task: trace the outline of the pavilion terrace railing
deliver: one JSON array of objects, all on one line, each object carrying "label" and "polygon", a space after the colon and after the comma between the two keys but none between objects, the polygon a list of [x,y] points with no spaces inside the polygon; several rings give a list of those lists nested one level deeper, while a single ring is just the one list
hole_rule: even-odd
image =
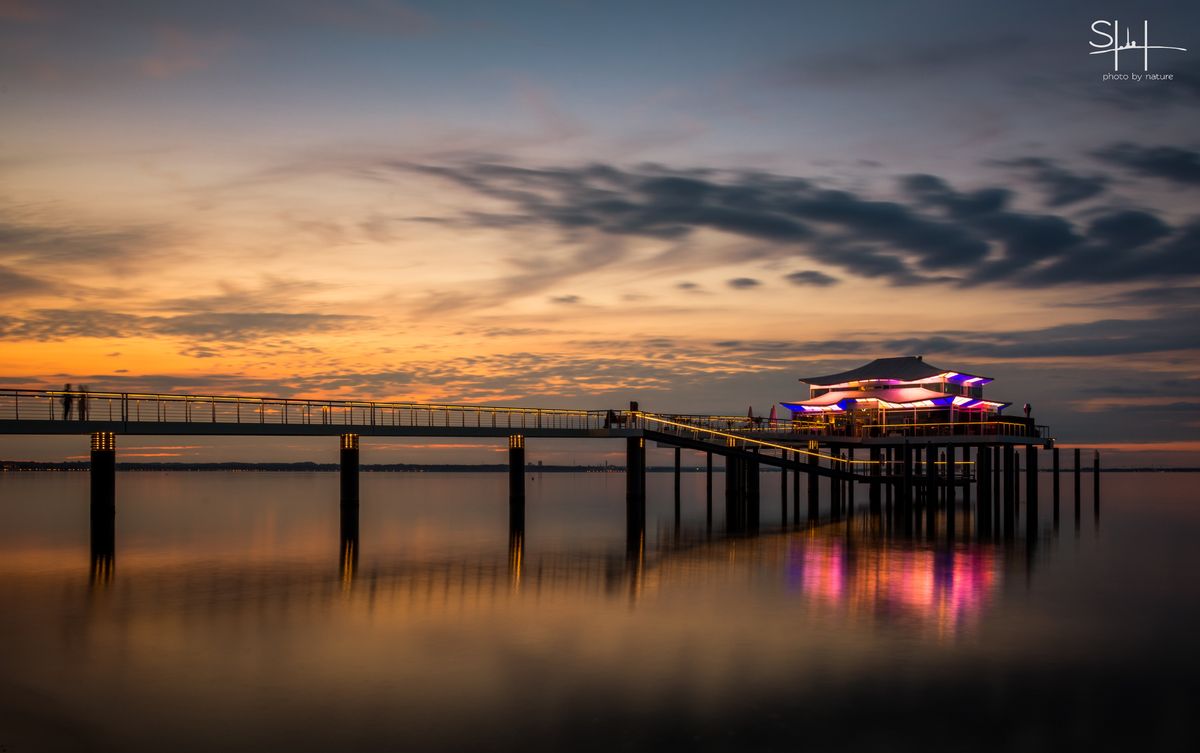
[{"label": "pavilion terrace railing", "polygon": [[[615,414],[609,411],[415,403],[407,402],[333,400],[207,395],[194,395],[7,389],[0,391],[0,420],[210,423],[223,424],[274,424],[419,427],[474,427],[528,429],[600,429],[609,427]],[[69,419],[65,408],[68,397],[71,405]]]},{"label": "pavilion terrace railing", "polygon": [[746,416],[718,416],[672,415],[667,417],[687,424],[715,430],[733,432],[740,435],[782,438],[788,436],[847,437],[873,438],[902,437],[997,436],[1046,438],[1050,436],[1049,427],[1020,419],[999,419],[988,421],[933,422],[876,424],[872,423],[832,423],[815,421],[757,418],[751,419]]},{"label": "pavilion terrace railing", "polygon": [[[696,440],[724,444],[729,447],[762,451],[768,453],[797,453],[807,458],[816,458],[822,465],[866,477],[873,476],[877,472],[883,476],[899,477],[903,472],[903,460],[894,459],[890,461],[856,458],[850,459],[847,454],[837,450],[808,449],[773,441],[768,436],[755,434],[745,428],[748,418],[740,418],[742,426],[728,429],[693,423],[698,418],[720,419],[714,423],[720,423],[729,417],[706,417],[643,413],[636,413],[637,422],[641,427]],[[974,479],[976,467],[974,461],[956,458],[951,467],[954,478],[960,480]],[[948,463],[944,456],[934,461],[935,473],[944,480]],[[911,469],[912,478],[922,479],[926,476],[926,463],[920,463]]]}]

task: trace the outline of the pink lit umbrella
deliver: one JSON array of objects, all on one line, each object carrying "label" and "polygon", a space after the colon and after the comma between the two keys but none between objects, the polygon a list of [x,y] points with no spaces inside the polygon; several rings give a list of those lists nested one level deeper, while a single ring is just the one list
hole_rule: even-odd
[{"label": "pink lit umbrella", "polygon": [[777,417],[776,406],[772,404],[768,420],[769,427],[775,428],[777,424]]}]

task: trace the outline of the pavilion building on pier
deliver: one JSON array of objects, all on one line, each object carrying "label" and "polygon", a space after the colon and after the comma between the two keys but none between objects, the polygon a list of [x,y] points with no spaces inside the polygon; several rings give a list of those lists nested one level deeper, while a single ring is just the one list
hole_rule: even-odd
[{"label": "pavilion building on pier", "polygon": [[808,400],[780,403],[792,412],[794,428],[828,434],[875,437],[939,434],[994,433],[984,428],[1008,427],[1006,433],[1037,434],[1031,419],[1002,416],[1002,412],[1010,403],[984,398],[984,386],[992,382],[992,378],[934,366],[918,355],[877,359],[857,368],[838,373],[799,379],[811,387]]}]

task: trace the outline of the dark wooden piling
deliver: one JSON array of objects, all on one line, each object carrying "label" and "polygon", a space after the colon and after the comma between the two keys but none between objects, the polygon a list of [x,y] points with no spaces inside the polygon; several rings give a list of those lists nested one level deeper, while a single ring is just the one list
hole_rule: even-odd
[{"label": "dark wooden piling", "polygon": [[636,535],[638,531],[644,531],[645,521],[645,437],[626,437],[626,489],[627,535]]},{"label": "dark wooden piling", "polygon": [[[854,513],[855,503],[856,482],[852,476],[846,479],[846,494],[843,496],[846,500],[847,517],[853,517]],[[853,473],[854,466],[855,452],[854,448],[849,448],[844,455],[847,462],[843,464],[843,468],[849,473]]]},{"label": "dark wooden piling", "polygon": [[908,510],[912,505],[913,477],[913,447],[905,442],[902,451],[902,482],[899,503],[900,506],[906,514]]},{"label": "dark wooden piling", "polygon": [[677,447],[674,450],[674,496],[677,507],[681,494],[681,448]]},{"label": "dark wooden piling", "polygon": [[[788,483],[787,485],[788,471],[786,466],[780,466],[780,494],[781,516],[781,525],[787,526],[788,509],[787,506],[787,497]],[[787,452],[782,450],[781,456],[785,461],[787,458]]]},{"label": "dark wooden piling", "polygon": [[1053,528],[1056,533],[1059,529],[1060,517],[1060,455],[1058,446],[1052,449],[1052,472],[1053,480],[1052,503]]},{"label": "dark wooden piling", "polygon": [[759,528],[759,520],[761,508],[760,486],[761,478],[761,470],[757,457],[759,450],[756,446],[752,454],[756,457],[747,462],[747,488],[746,513],[747,531],[752,534],[757,533]]},{"label": "dark wooden piling", "polygon": [[510,499],[525,499],[525,480],[524,476],[526,467],[525,454],[525,437],[518,434],[508,436],[509,462],[509,493]]},{"label": "dark wooden piling", "polygon": [[1038,448],[1034,445],[1027,445],[1026,450],[1026,530],[1028,538],[1036,538],[1039,523],[1038,504],[1039,500],[1038,489]]},{"label": "dark wooden piling", "polygon": [[[841,500],[842,480],[835,475],[830,475],[829,482],[831,519],[838,522],[841,518]],[[836,469],[839,464],[837,461],[838,456],[838,452],[831,452],[831,458],[829,463],[830,469]]]},{"label": "dark wooden piling", "polygon": [[948,530],[948,534],[953,537],[954,531],[956,508],[956,485],[957,481],[956,464],[957,451],[955,445],[946,445],[945,454],[945,510]]},{"label": "dark wooden piling", "polygon": [[706,454],[706,523],[708,530],[711,530],[712,523],[713,481],[713,453],[709,450]]},{"label": "dark wooden piling", "polygon": [[1093,491],[1094,513],[1094,518],[1098,523],[1100,511],[1100,456],[1098,450],[1094,450],[1093,461]]},{"label": "dark wooden piling", "polygon": [[[800,472],[798,467],[794,467],[792,471],[792,476],[793,524],[798,525],[800,516],[800,496],[801,492],[800,479]],[[794,451],[790,453],[791,460],[798,465],[800,462],[800,455],[799,451]]]},{"label": "dark wooden piling", "polygon": [[869,505],[870,513],[875,514],[881,512],[881,496],[880,479],[882,471],[881,466],[881,461],[882,457],[880,448],[876,447],[871,447],[869,451],[870,468]]},{"label": "dark wooden piling", "polygon": [[940,489],[939,476],[937,465],[939,448],[931,443],[927,443],[925,451],[925,482],[924,486],[925,500],[925,531],[928,538],[936,535],[936,522],[937,502]]},{"label": "dark wooden piling", "polygon": [[807,463],[810,467],[810,471],[807,475],[807,496],[808,518],[810,523],[816,522],[819,518],[819,487],[818,483],[819,479],[815,471],[818,464],[818,459],[817,454],[813,453],[808,455]]},{"label": "dark wooden piling", "polygon": [[992,476],[992,458],[993,452],[991,446],[982,446],[977,449],[976,472],[977,495],[978,501],[976,530],[979,538],[984,539],[990,538],[992,534],[993,511]]},{"label": "dark wooden piling", "polygon": [[90,438],[90,496],[92,513],[104,515],[115,514],[115,475],[116,447],[115,434],[111,432],[93,432]]},{"label": "dark wooden piling", "polygon": [[1012,445],[1005,445],[1003,449],[1004,481],[1003,500],[1003,535],[1007,540],[1014,535],[1015,517],[1015,475],[1014,452]]}]

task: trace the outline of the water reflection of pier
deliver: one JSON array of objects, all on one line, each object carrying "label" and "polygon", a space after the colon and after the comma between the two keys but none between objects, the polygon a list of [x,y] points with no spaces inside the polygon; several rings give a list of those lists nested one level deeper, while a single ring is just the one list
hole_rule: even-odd
[{"label": "water reflection of pier", "polygon": [[495,550],[435,559],[411,559],[373,551],[362,557],[357,507],[342,508],[338,568],[308,560],[226,569],[192,562],[137,573],[123,580],[113,578],[115,550],[111,520],[93,520],[91,585],[106,591],[109,609],[143,610],[161,605],[182,613],[254,609],[307,609],[339,603],[418,614],[489,610],[523,599],[618,599],[634,606],[659,594],[701,592],[714,588],[768,588],[791,594],[810,609],[847,612],[884,622],[916,624],[946,636],[977,623],[996,591],[1006,582],[1029,582],[1039,546],[1056,538],[1048,531],[1044,541],[1014,540],[971,534],[947,539],[945,512],[918,529],[899,524],[894,516],[864,512],[834,521],[826,519],[761,531],[755,534],[715,532],[701,524],[630,532],[624,546],[596,552],[529,550],[522,517],[511,518],[506,552],[498,541]]}]

